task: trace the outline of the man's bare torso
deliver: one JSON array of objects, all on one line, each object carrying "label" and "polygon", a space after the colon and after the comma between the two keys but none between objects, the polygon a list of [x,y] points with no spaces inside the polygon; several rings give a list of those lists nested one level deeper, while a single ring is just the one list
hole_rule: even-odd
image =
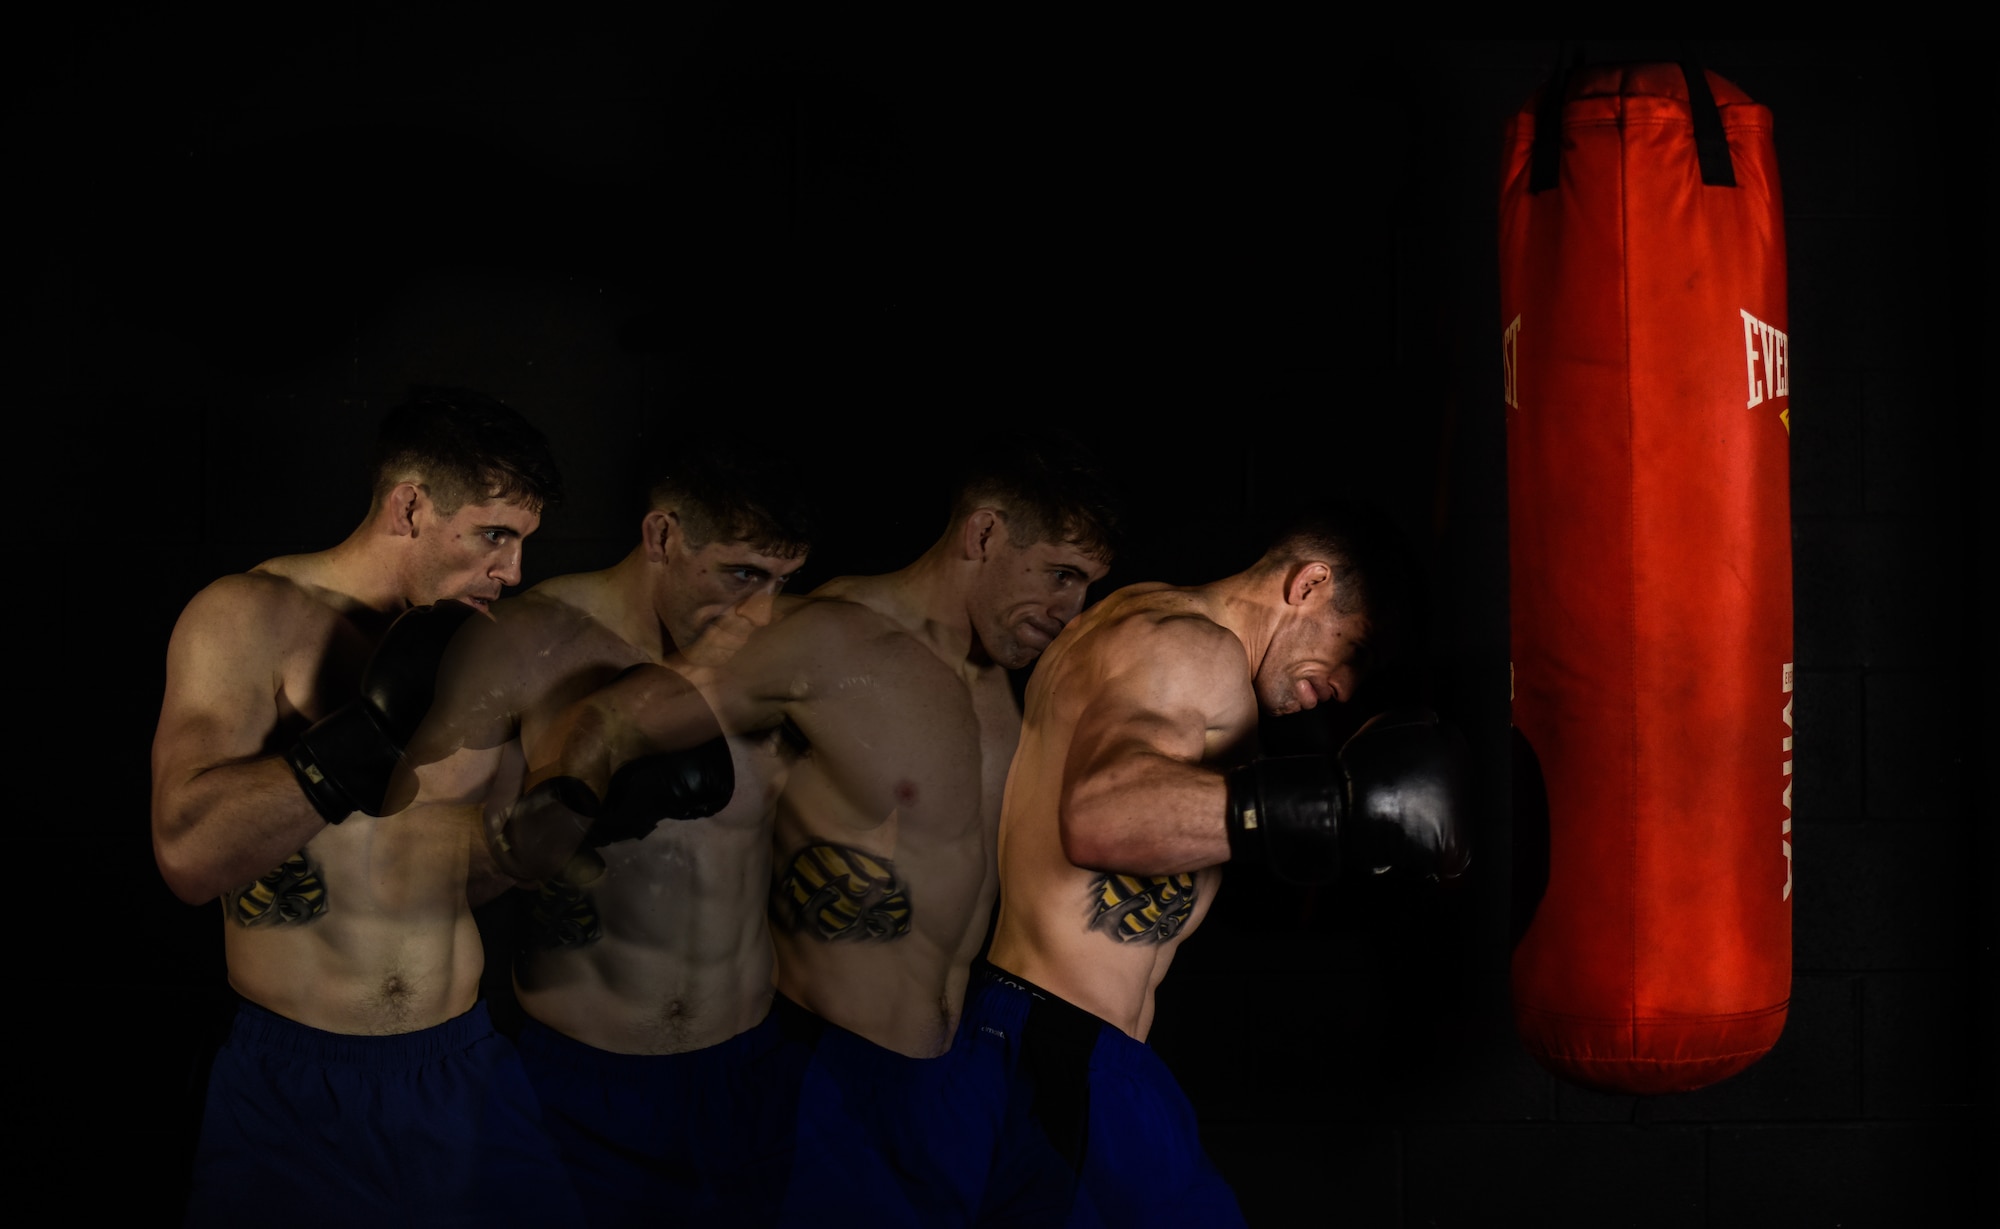
[{"label": "man's bare torso", "polygon": [[998,882],[991,859],[1004,775],[1018,736],[1018,715],[1003,670],[947,660],[925,634],[882,612],[893,607],[874,580],[843,580],[824,587],[790,613],[761,646],[755,636],[734,669],[754,687],[779,692],[790,738],[805,751],[778,803],[770,906],[778,957],[778,989],[810,1010],[889,1049],[921,1058],[950,1048],[971,966],[984,936]]},{"label": "man's bare torso", "polygon": [[[770,1007],[772,955],[764,904],[770,869],[769,817],[791,755],[781,740],[769,734],[729,740],[736,784],[731,803],[716,815],[690,821],[665,820],[643,839],[613,843],[599,850],[604,872],[588,884],[551,881],[535,892],[528,947],[516,958],[514,983],[525,1011],[552,1028],[600,1049],[633,1054],[677,1053],[716,1045],[755,1025]],[[512,659],[535,662],[525,684],[511,756],[536,743],[562,708],[649,656],[611,631],[613,595],[590,574],[552,579],[495,611],[510,639]],[[519,779],[517,760],[491,769],[506,785],[494,794],[504,806]]]},{"label": "man's bare torso", "polygon": [[[472,851],[480,837],[477,812],[462,811],[426,815],[352,816],[321,831],[288,861],[222,898],[226,957],[231,985],[244,997],[288,1018],[334,1033],[389,1034],[427,1028],[468,1011],[476,997],[483,959],[465,888]],[[353,698],[361,669],[388,620],[319,585],[314,555],[280,558],[220,584],[239,591],[231,604],[257,622],[261,643],[244,643],[243,652],[268,656],[276,708],[257,755],[282,754],[307,726]]]},{"label": "man's bare torso", "polygon": [[1114,675],[1142,674],[1156,665],[1161,630],[1178,620],[1195,635],[1176,634],[1173,650],[1212,656],[1202,667],[1222,682],[1202,690],[1201,706],[1184,717],[1198,725],[1199,764],[1223,768],[1244,759],[1256,730],[1257,712],[1240,641],[1212,621],[1201,592],[1158,585],[1138,585],[1118,591],[1076,619],[1044,654],[1027,692],[1020,747],[1012,765],[999,837],[999,872],[1006,891],[990,957],[997,966],[1018,974],[1144,1040],[1151,1025],[1154,993],[1179,947],[1205,920],[1222,877],[1220,865],[1162,874],[1075,865],[1065,851],[1061,825],[1064,786],[1079,717]]}]

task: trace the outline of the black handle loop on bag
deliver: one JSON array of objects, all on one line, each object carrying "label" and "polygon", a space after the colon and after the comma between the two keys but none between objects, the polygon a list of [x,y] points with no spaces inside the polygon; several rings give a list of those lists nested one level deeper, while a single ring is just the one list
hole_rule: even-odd
[{"label": "black handle loop on bag", "polygon": [[[1687,84],[1697,160],[1703,185],[1734,188],[1737,183],[1717,104],[1691,44],[1685,44],[1678,62]],[[1569,55],[1570,43],[1559,43],[1557,64],[1538,103],[1530,162],[1530,195],[1555,187],[1560,179],[1561,122],[1570,71],[1584,64],[1581,48]]]}]

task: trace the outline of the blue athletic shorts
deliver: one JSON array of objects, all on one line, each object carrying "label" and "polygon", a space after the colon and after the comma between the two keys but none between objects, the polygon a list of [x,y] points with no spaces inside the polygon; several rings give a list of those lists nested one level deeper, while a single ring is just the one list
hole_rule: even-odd
[{"label": "blue athletic shorts", "polygon": [[790,1032],[812,1042],[812,1054],[800,1096],[796,1158],[781,1222],[788,1227],[852,1225],[876,1229],[949,1229],[973,1224],[1005,1110],[1006,1085],[1000,1046],[960,1029],[951,1049],[943,1056],[923,1060],[887,1050],[780,997],[774,1009]]},{"label": "blue athletic shorts", "polygon": [[995,1041],[1005,1051],[1007,1122],[994,1154],[979,1223],[992,1229],[1147,1225],[1240,1226],[1245,1223],[1234,1195],[1201,1147],[1193,1108],[1153,1049],[1118,1028],[1006,971],[989,966],[975,970],[967,1011],[967,1029]]},{"label": "blue athletic shorts", "polygon": [[528,1019],[518,1039],[519,1052],[573,1185],[592,1226],[714,1226],[718,1229],[749,1229],[776,1224],[790,1171],[799,1088],[810,1050],[787,1036],[773,1015],[762,1023],[716,1046],[673,1055],[626,1055],[599,1050]]},{"label": "blue athletic shorts", "polygon": [[187,1224],[240,1228],[255,1223],[329,1227],[581,1225],[581,1215],[512,1044],[494,1031],[484,1004],[433,1028],[385,1037],[323,1032],[242,1001],[213,1066],[206,1094]]}]

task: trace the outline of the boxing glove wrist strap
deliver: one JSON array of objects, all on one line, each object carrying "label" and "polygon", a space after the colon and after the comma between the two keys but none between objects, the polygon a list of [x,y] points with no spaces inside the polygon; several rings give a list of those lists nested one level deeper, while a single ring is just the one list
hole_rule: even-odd
[{"label": "boxing glove wrist strap", "polygon": [[292,747],[285,757],[302,791],[315,809],[328,824],[338,824],[360,807],[319,764],[312,751],[303,741]]},{"label": "boxing glove wrist strap", "polygon": [[307,797],[327,822],[337,824],[356,811],[375,816],[381,812],[391,779],[401,757],[396,744],[387,737],[366,705],[358,702],[336,710],[304,732],[286,757]]},{"label": "boxing glove wrist strap", "polygon": [[1300,884],[1324,883],[1336,877],[1340,866],[1340,824],[1343,794],[1335,763],[1327,757],[1313,755],[1259,760],[1232,770],[1227,776],[1228,800],[1226,815],[1232,858],[1261,862],[1279,877]]}]

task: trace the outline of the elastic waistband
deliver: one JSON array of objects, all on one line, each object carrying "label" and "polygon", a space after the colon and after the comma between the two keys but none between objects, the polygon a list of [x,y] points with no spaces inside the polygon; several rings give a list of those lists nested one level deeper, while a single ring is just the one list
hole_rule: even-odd
[{"label": "elastic waistband", "polygon": [[974,985],[992,985],[1024,994],[1039,1004],[1049,1005],[1045,1010],[1058,1009],[1064,1013],[1071,1013],[1114,1028],[1110,1022],[1017,974],[983,960],[974,966]]},{"label": "elastic waistband", "polygon": [[1022,1028],[1032,1019],[1038,1028],[1059,1028],[1072,1035],[1104,1028],[1119,1032],[1115,1025],[1019,975],[981,960],[974,968],[968,1012],[978,1011],[980,1025]]},{"label": "elastic waistband", "polygon": [[1069,1004],[1059,996],[1038,986],[1027,979],[981,959],[974,965],[973,974],[975,980],[995,983],[1027,994],[1037,1000]]},{"label": "elastic waistband", "polygon": [[429,1028],[407,1033],[380,1035],[341,1034],[322,1030],[281,1016],[246,999],[239,1001],[230,1030],[230,1044],[292,1054],[322,1063],[378,1069],[405,1069],[455,1056],[496,1035],[483,999],[462,1015]]}]

